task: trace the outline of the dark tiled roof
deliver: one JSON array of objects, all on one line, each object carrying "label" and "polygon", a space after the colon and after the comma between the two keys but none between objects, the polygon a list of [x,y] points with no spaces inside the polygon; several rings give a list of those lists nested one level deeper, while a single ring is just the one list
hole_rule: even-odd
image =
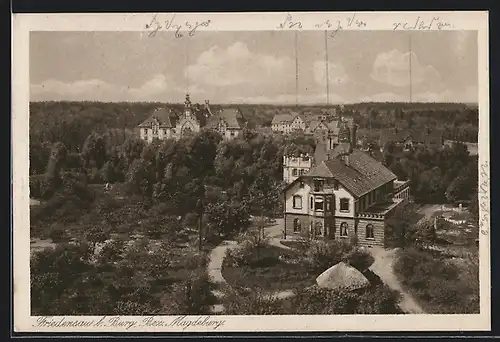
[{"label": "dark tiled roof", "polygon": [[[341,159],[340,155],[319,163],[308,172],[304,177],[335,178],[350,192],[355,196],[359,197],[378,188],[383,185],[398,178],[390,170],[364,152],[355,150],[351,153],[348,153],[345,158],[349,158],[349,162],[347,165],[345,160]],[[346,149],[346,146],[340,145],[336,153]]]},{"label": "dark tiled roof", "polygon": [[409,137],[416,143],[429,144],[434,144],[442,142],[443,138],[443,133],[439,130],[435,130],[428,133],[422,130],[403,130],[395,132],[390,130],[386,130],[381,132],[379,142],[381,146],[385,145],[386,143],[391,141],[403,143],[402,142]]},{"label": "dark tiled roof", "polygon": [[212,116],[208,121],[207,125],[213,127],[217,125],[220,120],[222,120],[226,122],[228,128],[234,129],[238,129],[242,128],[243,124],[243,120],[240,116],[239,112],[235,109],[223,109],[222,111]]},{"label": "dark tiled roof", "polygon": [[276,114],[273,119],[272,122],[272,124],[279,124],[282,122],[291,122],[294,118],[292,115],[288,114]]},{"label": "dark tiled roof", "polygon": [[151,127],[156,118],[158,121],[160,125],[160,128],[171,128],[175,126],[175,119],[174,115],[172,115],[171,111],[164,108],[158,108],[153,111],[153,112],[149,118],[142,122],[139,126],[140,127]]}]

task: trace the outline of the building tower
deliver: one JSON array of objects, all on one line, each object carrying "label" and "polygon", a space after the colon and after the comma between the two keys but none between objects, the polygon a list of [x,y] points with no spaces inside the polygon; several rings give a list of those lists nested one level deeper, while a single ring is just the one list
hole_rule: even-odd
[{"label": "building tower", "polygon": [[184,113],[186,118],[188,119],[191,117],[192,113],[192,104],[190,100],[190,95],[188,94],[186,94],[185,102],[185,106]]},{"label": "building tower", "polygon": [[300,176],[305,174],[311,169],[312,165],[312,157],[307,154],[300,154],[300,157],[285,155],[283,157],[283,178],[284,182],[288,183],[292,183],[294,181]]}]

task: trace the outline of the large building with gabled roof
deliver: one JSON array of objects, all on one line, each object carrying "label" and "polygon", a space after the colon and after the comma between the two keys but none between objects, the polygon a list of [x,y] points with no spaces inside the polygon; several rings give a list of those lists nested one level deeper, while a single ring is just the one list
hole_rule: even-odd
[{"label": "large building with gabled roof", "polygon": [[167,139],[179,139],[199,132],[203,129],[210,129],[218,132],[226,139],[231,139],[237,137],[244,127],[244,121],[238,110],[229,108],[213,113],[207,100],[203,107],[192,105],[189,94],[187,94],[184,105],[184,110],[182,114],[178,116],[170,110],[163,108],[156,108],[148,118],[139,125],[140,133],[140,138],[147,142],[151,142],[156,139],[162,140]]},{"label": "large building with gabled roof", "polygon": [[399,181],[394,173],[365,152],[355,149],[356,127],[352,122],[349,126],[345,125],[338,130],[339,142],[333,146],[328,142],[318,143],[311,164],[311,168],[291,180],[284,191],[284,209],[285,234],[307,235],[313,238],[346,239],[356,237],[359,244],[373,246],[385,246],[385,221],[392,210],[409,198],[409,181]]}]

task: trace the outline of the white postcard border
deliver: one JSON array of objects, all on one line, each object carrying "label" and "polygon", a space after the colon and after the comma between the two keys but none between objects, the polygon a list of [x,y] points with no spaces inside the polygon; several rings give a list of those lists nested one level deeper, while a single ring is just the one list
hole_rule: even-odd
[{"label": "white postcard border", "polygon": [[[241,331],[258,332],[281,331],[453,331],[490,330],[490,258],[489,217],[490,213],[489,122],[488,12],[354,12],[248,13],[177,13],[176,18],[181,26],[179,30],[164,27],[165,21],[170,20],[173,14],[161,13],[155,18],[164,26],[160,29],[184,33],[183,39],[189,39],[189,32],[193,30],[225,31],[290,30],[325,30],[324,23],[328,20],[334,30],[478,30],[479,138],[480,221],[484,222],[480,236],[480,315],[389,315],[245,316],[190,316],[182,318],[169,316],[155,316],[155,320],[164,322],[163,327],[152,327],[144,323],[145,317],[137,316],[131,317],[121,316],[117,321],[136,321],[135,326],[109,326],[111,317],[95,316],[67,316],[49,317],[54,322],[87,322],[89,326],[40,326],[40,317],[30,316],[29,248],[29,175],[29,31],[140,31],[151,32],[144,27],[154,19],[154,13],[126,14],[18,14],[13,16],[12,134],[13,194],[14,328],[16,332],[105,332],[109,331],[132,332],[152,331],[157,332],[211,332],[232,332]],[[215,330],[214,325],[192,324],[188,326],[175,323],[180,320],[193,321],[199,318],[206,321],[225,321]],[[353,16],[366,25],[347,25]],[[207,26],[200,24],[209,21]]]}]

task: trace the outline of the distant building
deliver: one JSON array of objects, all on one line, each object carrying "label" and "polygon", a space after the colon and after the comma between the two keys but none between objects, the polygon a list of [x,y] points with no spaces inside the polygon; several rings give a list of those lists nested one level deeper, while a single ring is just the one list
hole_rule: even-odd
[{"label": "distant building", "polygon": [[440,148],[443,147],[444,143],[443,133],[438,130],[429,131],[421,130],[385,130],[380,133],[379,145],[382,152],[388,143],[394,143],[394,145],[400,147],[405,151],[409,151],[419,146],[434,147]]},{"label": "distant building", "polygon": [[302,154],[298,156],[283,156],[283,179],[286,183],[290,183],[296,180],[300,176],[304,175],[311,169],[312,165],[312,157],[307,154]]},{"label": "distant building", "polygon": [[183,113],[178,117],[170,110],[163,108],[158,108],[154,110],[151,116],[139,125],[141,139],[151,143],[155,139],[179,139],[199,132],[205,128],[219,132],[225,139],[231,139],[237,137],[240,133],[244,125],[243,120],[237,110],[233,109],[225,109],[213,114],[209,106],[209,102],[205,101],[203,108],[200,106],[193,106],[188,93],[186,96]]},{"label": "distant building", "polygon": [[271,128],[273,132],[278,132],[287,134],[292,132],[292,123],[294,120],[294,116],[291,114],[276,114],[273,118],[272,122],[271,123]]},{"label": "distant building", "polygon": [[[329,142],[318,144],[309,171],[295,178],[288,177],[288,173],[284,171],[284,180],[289,183],[284,192],[285,202],[284,217],[286,234],[307,234],[313,238],[345,239],[357,236],[358,244],[385,246],[385,222],[390,212],[409,197],[409,181],[399,181],[393,173],[367,153],[355,149],[356,135],[356,124],[343,124],[339,129],[339,142],[331,149]],[[293,168],[293,164],[289,163],[288,166]]]}]

